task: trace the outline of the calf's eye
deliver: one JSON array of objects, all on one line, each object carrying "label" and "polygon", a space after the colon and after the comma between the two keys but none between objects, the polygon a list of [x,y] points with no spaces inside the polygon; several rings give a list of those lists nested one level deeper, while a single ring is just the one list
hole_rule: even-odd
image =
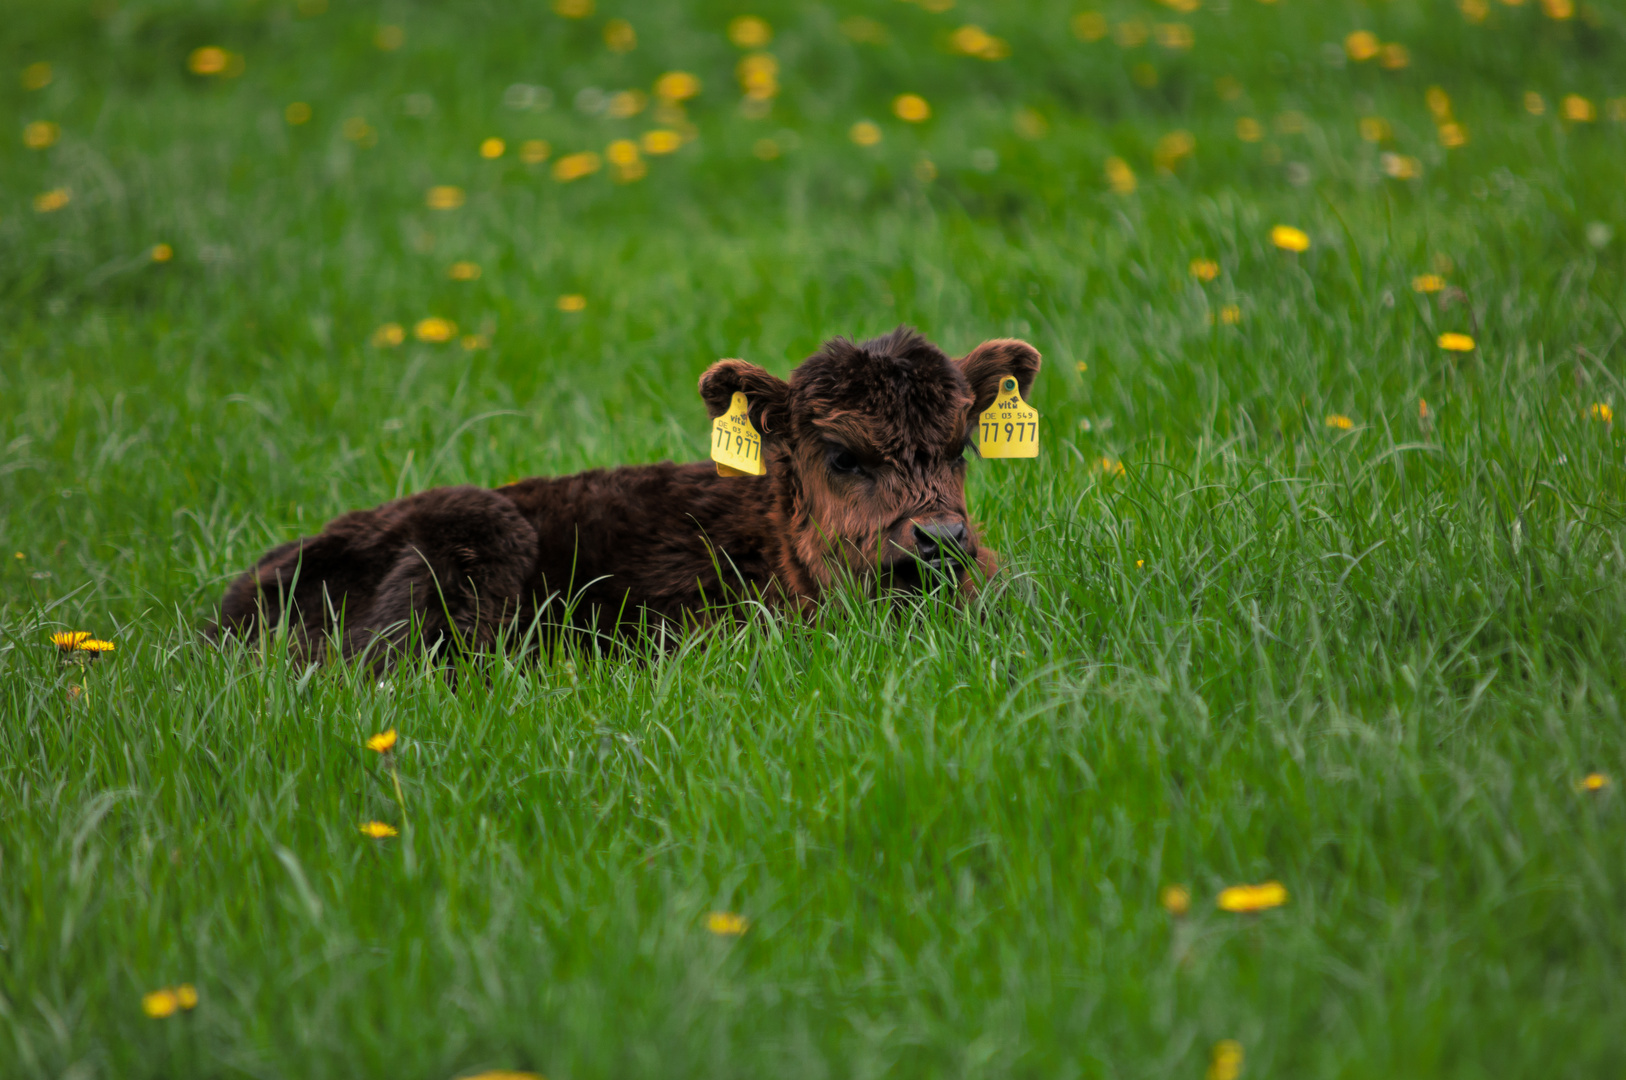
[{"label": "calf's eye", "polygon": [[856,455],[844,447],[833,446],[829,448],[828,463],[833,472],[848,474],[855,474],[863,471],[862,464]]}]

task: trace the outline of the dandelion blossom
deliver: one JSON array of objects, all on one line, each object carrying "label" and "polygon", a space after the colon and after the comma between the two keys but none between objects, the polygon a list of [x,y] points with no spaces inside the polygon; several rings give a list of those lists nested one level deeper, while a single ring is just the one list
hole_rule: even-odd
[{"label": "dandelion blossom", "polygon": [[449,320],[439,317],[432,317],[421,319],[414,327],[414,336],[420,341],[428,343],[442,343],[450,340],[456,335],[456,325]]},{"label": "dandelion blossom", "polygon": [[479,279],[482,273],[482,269],[477,263],[470,261],[459,261],[453,263],[448,270],[448,277],[453,280],[464,281],[471,281]]},{"label": "dandelion blossom", "polygon": [[728,25],[727,35],[731,43],[741,48],[753,49],[760,48],[768,44],[772,37],[772,29],[765,20],[756,16],[745,15],[734,18]]},{"label": "dandelion blossom", "polygon": [[144,1013],[150,1018],[161,1019],[169,1017],[178,1011],[180,1004],[176,994],[167,987],[144,995],[141,1002]]},{"label": "dandelion blossom", "polygon": [[1286,225],[1277,225],[1272,228],[1270,235],[1271,242],[1280,249],[1296,252],[1305,252],[1311,245],[1311,240],[1307,233],[1300,229]]},{"label": "dandelion blossom", "polygon": [[1594,403],[1589,410],[1589,414],[1591,418],[1606,423],[1612,423],[1613,412],[1611,406],[1606,403]]},{"label": "dandelion blossom", "polygon": [[917,94],[907,93],[898,96],[894,99],[892,107],[894,114],[904,121],[912,123],[920,123],[930,118],[931,110],[927,101]]},{"label": "dandelion blossom", "polygon": [[76,631],[72,632],[61,632],[52,634],[50,638],[53,645],[64,650],[73,650],[92,638],[92,633],[83,631]]},{"label": "dandelion blossom", "polygon": [[1576,783],[1578,790],[1592,792],[1600,791],[1610,786],[1611,780],[1608,775],[1598,772],[1591,772]]},{"label": "dandelion blossom", "polygon": [[1131,194],[1136,190],[1137,182],[1133,169],[1122,158],[1114,156],[1108,158],[1104,166],[1104,172],[1108,185],[1115,193],[1125,195]]},{"label": "dandelion blossom", "polygon": [[367,748],[381,754],[388,752],[395,746],[398,740],[397,730],[390,728],[367,739],[365,744]]},{"label": "dandelion blossom", "polygon": [[741,936],[748,930],[750,925],[749,921],[745,916],[729,912],[712,912],[707,915],[706,924],[708,931],[715,935],[722,936]]},{"label": "dandelion blossom", "polygon": [[493,136],[485,139],[480,143],[479,150],[481,157],[490,160],[502,157],[506,150],[506,142],[502,138]]},{"label": "dandelion blossom", "polygon": [[1237,1041],[1228,1039],[1216,1043],[1211,1051],[1210,1062],[1206,1075],[1206,1080],[1237,1080],[1241,1072],[1244,1056],[1243,1049]]},{"label": "dandelion blossom", "polygon": [[539,164],[546,161],[551,152],[551,146],[547,141],[538,139],[525,140],[520,146],[519,155],[522,162],[528,165]]},{"label": "dandelion blossom", "polygon": [[1279,882],[1269,881],[1258,885],[1239,885],[1226,888],[1218,895],[1217,904],[1220,909],[1231,912],[1255,912],[1283,905],[1287,902],[1288,896],[1286,889]]},{"label": "dandelion blossom", "polygon": [[578,152],[561,158],[554,164],[552,172],[555,179],[560,182],[570,182],[595,173],[602,167],[602,161],[599,155],[593,152]]},{"label": "dandelion blossom", "polygon": [[217,75],[225,72],[230,62],[230,54],[224,49],[212,45],[195,49],[188,57],[188,69],[195,75]]},{"label": "dandelion blossom", "polygon": [[860,146],[867,147],[877,145],[882,139],[882,133],[879,126],[869,121],[860,121],[851,126],[849,133],[850,140]]},{"label": "dandelion blossom", "polygon": [[67,205],[71,200],[71,192],[65,188],[58,188],[36,195],[32,203],[34,210],[39,213],[50,213],[59,210]]},{"label": "dandelion blossom", "polygon": [[1592,122],[1596,120],[1597,114],[1596,108],[1593,102],[1577,94],[1569,94],[1562,100],[1562,111],[1565,119],[1575,122]]},{"label": "dandelion blossom", "polygon": [[606,23],[603,30],[603,37],[607,46],[612,52],[623,53],[629,52],[636,48],[637,36],[635,29],[628,20],[616,18]]},{"label": "dandelion blossom", "polygon": [[462,207],[466,201],[466,194],[463,188],[453,185],[437,185],[428,189],[426,196],[426,206],[432,209],[441,210],[452,210]]},{"label": "dandelion blossom", "polygon": [[390,322],[382,325],[371,335],[371,342],[374,346],[385,347],[395,347],[403,343],[405,339],[405,332],[403,327],[397,323]]},{"label": "dandelion blossom", "polygon": [[640,145],[644,153],[650,155],[663,155],[673,153],[683,145],[683,138],[678,132],[667,129],[656,129],[644,133],[640,140]]},{"label": "dandelion blossom", "polygon": [[186,983],[174,987],[173,992],[181,1009],[189,1011],[196,1007],[199,999],[196,989],[192,984]]},{"label": "dandelion blossom", "polygon": [[[1189,909],[1191,899],[1189,890],[1185,887],[1180,885],[1168,885],[1162,890],[1160,896],[1160,903],[1169,913],[1178,916],[1185,915]],[[1142,567],[1145,560],[1138,560],[1137,566]]]},{"label": "dandelion blossom", "polygon": [[1412,288],[1418,293],[1434,293],[1443,290],[1446,286],[1446,281],[1441,275],[1429,273],[1414,277],[1412,281]]},{"label": "dandelion blossom", "polygon": [[679,71],[666,72],[659,77],[654,85],[656,95],[668,102],[677,103],[695,97],[701,91],[701,84],[697,77],[687,72]]},{"label": "dandelion blossom", "polygon": [[1350,59],[1360,63],[1378,57],[1382,47],[1379,38],[1370,31],[1361,30],[1353,32],[1346,36],[1344,43],[1345,50]]},{"label": "dandelion blossom", "polygon": [[587,306],[587,298],[581,294],[566,294],[559,297],[556,304],[557,309],[562,312],[575,313],[583,311]]},{"label": "dandelion blossom", "polygon": [[360,825],[359,830],[363,835],[376,839],[390,838],[399,835],[399,831],[394,827],[386,823],[377,821],[370,821]]},{"label": "dandelion blossom", "polygon": [[1353,428],[1353,422],[1351,418],[1342,414],[1330,414],[1325,417],[1325,425],[1330,428],[1347,431]]},{"label": "dandelion blossom", "polygon": [[1441,333],[1437,340],[1438,346],[1442,349],[1455,352],[1469,352],[1475,348],[1475,342],[1473,338],[1466,334],[1454,332]]},{"label": "dandelion blossom", "polygon": [[1201,258],[1191,260],[1189,271],[1192,276],[1206,282],[1214,280],[1220,273],[1219,264],[1213,260]]},{"label": "dandelion blossom", "polygon": [[60,126],[54,122],[46,121],[34,121],[25,126],[23,134],[23,141],[25,146],[31,149],[45,149],[55,144],[60,139]]}]

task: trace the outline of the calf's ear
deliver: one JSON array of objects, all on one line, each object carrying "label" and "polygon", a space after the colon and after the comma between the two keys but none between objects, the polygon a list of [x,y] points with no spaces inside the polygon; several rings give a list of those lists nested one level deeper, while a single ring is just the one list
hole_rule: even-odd
[{"label": "calf's ear", "polygon": [[1028,343],[1015,339],[994,339],[982,343],[957,362],[976,398],[971,415],[978,415],[990,406],[997,396],[1001,379],[1010,376],[1016,377],[1021,395],[1026,399],[1042,361],[1039,352]]},{"label": "calf's ear", "polygon": [[706,405],[709,416],[714,419],[727,412],[735,392],[743,392],[747,397],[751,422],[760,433],[767,437],[780,424],[788,401],[789,385],[759,366],[737,359],[722,359],[711,365],[699,379],[699,392]]}]

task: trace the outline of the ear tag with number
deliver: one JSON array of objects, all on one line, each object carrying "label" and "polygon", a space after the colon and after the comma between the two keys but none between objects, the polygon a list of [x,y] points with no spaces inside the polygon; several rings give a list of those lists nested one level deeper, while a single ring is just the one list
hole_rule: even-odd
[{"label": "ear tag with number", "polygon": [[766,475],[762,455],[762,437],[749,420],[747,395],[735,391],[728,411],[713,421],[711,458],[715,461],[718,475],[727,476]]},{"label": "ear tag with number", "polygon": [[1007,376],[1001,380],[998,396],[991,406],[981,414],[979,421],[978,450],[983,458],[1031,458],[1039,456],[1038,430],[1039,414],[1021,398],[1016,378]]}]

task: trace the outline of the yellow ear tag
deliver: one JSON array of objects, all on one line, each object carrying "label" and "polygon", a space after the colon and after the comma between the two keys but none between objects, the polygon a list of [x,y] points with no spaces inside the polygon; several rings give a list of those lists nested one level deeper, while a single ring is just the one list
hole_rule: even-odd
[{"label": "yellow ear tag", "polygon": [[990,407],[981,414],[978,444],[979,454],[985,458],[1032,458],[1038,456],[1039,448],[1038,438],[1039,414],[1023,400],[1014,376],[1001,379],[999,395]]},{"label": "yellow ear tag", "polygon": [[716,464],[718,474],[724,476],[766,475],[762,456],[762,438],[749,419],[747,398],[743,392],[734,392],[728,411],[713,421],[711,457]]}]

